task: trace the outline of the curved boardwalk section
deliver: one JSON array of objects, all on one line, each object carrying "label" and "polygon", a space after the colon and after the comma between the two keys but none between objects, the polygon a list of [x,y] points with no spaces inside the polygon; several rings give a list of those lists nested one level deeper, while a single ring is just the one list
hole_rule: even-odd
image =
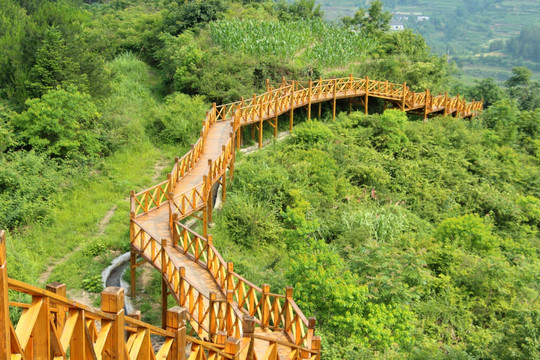
[{"label": "curved boardwalk section", "polygon": [[[232,181],[234,171],[235,151],[240,145],[242,126],[252,125],[253,135],[258,131],[258,144],[262,147],[262,129],[265,121],[272,125],[277,136],[278,116],[287,112],[292,130],[295,109],[306,106],[309,119],[313,103],[331,102],[335,119],[337,99],[359,98],[367,114],[369,96],[384,99],[386,105],[426,117],[442,114],[460,117],[472,117],[482,110],[482,102],[466,102],[458,97],[450,98],[447,94],[434,96],[430,92],[414,93],[405,85],[350,77],[305,83],[284,80],[277,88],[268,87],[264,94],[230,104],[212,107],[204,119],[200,137],[187,154],[176,160],[172,171],[165,181],[139,193],[131,192],[130,232],[132,296],[135,295],[135,268],[146,261],[162,274],[162,329],[142,322],[139,314],[124,314],[124,293],[122,288],[106,288],[101,295],[101,310],[93,309],[66,298],[66,286],[58,283],[48,284],[46,291],[7,277],[5,233],[0,230],[0,360],[39,359],[186,360],[237,360],[320,359],[321,339],[315,335],[315,319],[306,317],[293,299],[293,288],[287,287],[282,294],[271,293],[269,285],[257,286],[235,272],[233,264],[225,261],[213,245],[212,236],[208,234],[208,223],[212,220],[213,192],[219,183],[223,188],[222,194],[225,201],[227,177]],[[202,235],[182,224],[183,220],[191,216],[199,217],[203,224]],[[169,294],[173,296],[179,306],[166,309]],[[192,331],[188,334],[186,320],[190,323]],[[10,296],[24,301],[10,301]]]},{"label": "curved boardwalk section", "polygon": [[[231,182],[234,174],[235,149],[240,147],[242,126],[253,125],[253,133],[258,132],[258,144],[262,147],[262,133],[264,122],[269,122],[277,136],[278,116],[289,112],[290,129],[294,125],[294,109],[306,107],[309,119],[313,104],[319,104],[330,101],[335,119],[337,100],[359,98],[367,114],[369,96],[384,99],[385,105],[422,116],[451,115],[458,117],[472,117],[482,110],[482,101],[466,102],[458,96],[452,98],[445,94],[433,95],[427,90],[421,93],[412,92],[406,85],[349,76],[345,78],[303,82],[283,80],[278,87],[272,88],[267,81],[267,90],[264,94],[230,104],[212,107],[204,119],[200,137],[187,154],[176,160],[172,171],[166,180],[139,193],[131,192],[131,225],[130,229],[132,284],[135,284],[135,269],[140,263],[138,257],[153,265],[162,275],[163,325],[167,322],[166,303],[167,294],[171,294],[180,306],[186,309],[189,321],[200,338],[212,343],[218,343],[225,337],[244,339],[246,359],[319,358],[320,338],[315,335],[315,319],[306,317],[294,301],[292,288],[286,288],[283,295],[271,293],[268,285],[257,286],[235,272],[233,264],[225,261],[214,247],[211,236],[207,233],[212,214],[213,186],[218,182],[223,188],[223,200],[226,196],[227,171]],[[203,234],[199,234],[182,224],[182,220],[194,215],[203,221]],[[131,293],[135,296],[135,285]]]}]

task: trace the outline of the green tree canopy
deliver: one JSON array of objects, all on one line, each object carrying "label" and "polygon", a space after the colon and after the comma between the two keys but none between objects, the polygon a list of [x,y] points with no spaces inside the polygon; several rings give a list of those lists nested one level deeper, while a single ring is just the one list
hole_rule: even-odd
[{"label": "green tree canopy", "polygon": [[66,89],[57,88],[46,93],[40,98],[33,99],[26,102],[27,110],[13,117],[12,123],[18,139],[25,148],[34,149],[53,158],[81,160],[97,156],[100,152],[101,148],[98,131],[98,122],[100,115],[90,96],[79,91],[74,86],[70,86]]}]

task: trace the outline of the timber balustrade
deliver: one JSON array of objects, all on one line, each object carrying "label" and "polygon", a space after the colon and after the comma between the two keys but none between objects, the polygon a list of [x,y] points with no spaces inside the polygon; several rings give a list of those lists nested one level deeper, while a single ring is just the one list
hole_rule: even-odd
[{"label": "timber balustrade", "polygon": [[[366,114],[368,107],[368,96],[384,99],[395,107],[405,111],[416,112],[425,118],[433,114],[454,115],[458,117],[473,117],[482,110],[483,101],[466,102],[458,96],[449,99],[448,94],[434,96],[428,91],[415,93],[405,84],[398,84],[364,78],[351,77],[304,82],[283,80],[279,87],[273,89],[268,83],[267,92],[249,99],[218,106],[214,103],[211,110],[207,114],[203,124],[199,139],[181,159],[177,159],[167,180],[139,193],[131,195],[131,211],[136,216],[147,213],[170,200],[169,195],[182,177],[188,173],[202,156],[210,128],[216,123],[233,119],[232,133],[239,135],[239,127],[259,122],[259,144],[262,145],[262,122],[271,119],[299,107],[308,106],[308,117],[311,117],[311,104],[334,100],[333,118],[335,115],[335,100],[355,97],[362,98]],[[186,191],[186,193],[173,199],[173,211],[177,211],[185,218],[201,208],[201,198],[204,194]],[[224,151],[225,156],[232,157],[229,148]],[[277,122],[272,125],[277,132]],[[209,183],[214,184],[216,179],[211,179]],[[224,161],[221,156],[215,161]],[[238,135],[237,146],[240,142]]]},{"label": "timber balustrade", "polygon": [[[188,301],[185,308],[176,306],[166,311],[164,329],[140,321],[140,312],[130,315],[124,313],[124,292],[122,288],[108,287],[101,294],[101,310],[95,309],[66,298],[66,285],[58,283],[50,283],[45,290],[7,277],[5,233],[0,230],[0,360],[25,359],[100,359],[183,360],[187,359],[242,360],[279,360],[277,345],[292,347],[290,359],[320,359],[320,338],[314,337],[315,347],[311,349],[292,345],[254,332],[253,320],[247,316],[238,321],[245,326],[247,331],[242,331],[241,325],[234,333],[236,337],[228,336],[227,326],[217,321],[212,327],[213,342],[204,341],[187,335],[185,321],[192,310]],[[215,301],[215,295],[210,295],[211,311],[205,316],[217,319],[231,317],[220,301]],[[256,357],[254,350],[257,342],[269,343],[268,350],[262,357]],[[166,253],[156,248],[155,253],[157,257]],[[24,298],[19,301],[10,301],[10,297]],[[26,295],[16,297],[17,293]]]},{"label": "timber balustrade", "polygon": [[[222,184],[224,201],[225,199],[227,167],[232,181],[234,171],[235,149],[241,146],[241,128],[252,124],[252,137],[258,130],[258,146],[262,147],[263,124],[266,120],[277,136],[278,116],[289,112],[290,130],[294,125],[294,109],[306,107],[308,120],[311,116],[312,105],[317,104],[320,118],[322,102],[332,101],[332,116],[335,120],[337,100],[359,98],[367,115],[369,97],[381,98],[389,106],[428,118],[435,115],[452,115],[458,117],[473,117],[482,110],[483,101],[467,102],[459,97],[449,97],[447,93],[434,96],[428,91],[412,92],[406,83],[398,84],[364,78],[351,77],[310,81],[305,82],[284,80],[274,88],[267,80],[265,93],[235,102],[219,106],[214,103],[204,119],[199,139],[181,159],[177,158],[167,180],[137,194],[131,193],[131,244],[136,256],[132,258],[132,283],[134,283],[137,253],[163,274],[163,289],[168,288],[178,304],[186,307],[191,324],[199,336],[215,342],[221,333],[238,338],[252,331],[245,328],[244,319],[248,317],[253,327],[285,335],[287,342],[255,332],[251,336],[251,346],[257,341],[268,342],[265,358],[273,358],[280,348],[286,348],[289,358],[316,358],[320,350],[320,340],[315,335],[315,319],[306,317],[293,299],[293,288],[286,288],[285,295],[271,293],[268,285],[256,286],[235,272],[233,264],[226,262],[213,245],[212,236],[206,232],[212,217],[213,189],[215,183]],[[220,296],[200,287],[200,282],[191,282],[185,268],[174,259],[173,253],[180,254],[195,262],[209,273],[221,292]],[[159,240],[142,225],[148,214],[168,204],[168,219],[167,230],[171,240]],[[198,234],[180,222],[188,216],[195,215],[202,210],[203,234]],[[216,124],[222,124],[219,131],[228,137],[216,154],[214,144],[216,135],[208,136]],[[183,180],[196,168],[200,180],[183,185]],[[248,350],[242,350],[248,354],[254,353],[253,346]],[[213,156],[207,155],[210,147]]]}]

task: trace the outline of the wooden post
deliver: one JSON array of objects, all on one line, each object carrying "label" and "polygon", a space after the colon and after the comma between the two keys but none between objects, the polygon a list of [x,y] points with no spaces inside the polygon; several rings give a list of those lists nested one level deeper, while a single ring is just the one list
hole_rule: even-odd
[{"label": "wooden post", "polygon": [[240,350],[241,340],[233,337],[229,337],[226,341],[225,346],[225,353],[230,354],[228,355],[233,355],[233,360],[235,360],[239,359],[239,354],[238,354]]},{"label": "wooden post", "polygon": [[[208,206],[203,206],[202,211],[202,218],[203,232],[203,236],[206,238],[208,234]],[[207,188],[206,184],[208,180],[208,178],[205,174],[203,177],[204,189],[203,199],[207,199]]]},{"label": "wooden post", "polygon": [[175,333],[175,338],[171,346],[170,359],[179,360],[186,360],[185,354],[186,340],[186,328],[185,324],[186,314],[186,309],[175,306],[167,311],[166,329],[171,332]]},{"label": "wooden post", "polygon": [[336,115],[336,110],[337,92],[337,82],[334,78],[333,83],[333,101],[332,116],[332,120],[335,121]]},{"label": "wooden post", "polygon": [[294,115],[294,99],[295,87],[296,81],[293,81],[291,88],[290,103],[290,112],[289,116],[290,126],[290,131],[294,130],[293,129]]},{"label": "wooden post", "polygon": [[254,338],[253,336],[255,332],[255,318],[251,316],[245,315],[244,314],[243,321],[243,336],[244,338],[248,338],[250,339],[248,351],[247,355],[246,360],[254,360]]},{"label": "wooden post", "polygon": [[309,80],[308,97],[308,114],[307,116],[308,122],[311,118],[311,114],[312,96],[312,89],[313,83],[311,79]]},{"label": "wooden post", "polygon": [[460,108],[460,103],[459,94],[457,94],[456,97],[456,107],[455,118],[459,118]]},{"label": "wooden post", "polygon": [[222,202],[225,202],[226,198],[226,173],[224,173],[222,177]]},{"label": "wooden post", "polygon": [[[317,99],[320,100],[321,94],[322,96],[322,77],[320,77],[319,80],[318,92]],[[318,117],[319,121],[321,119],[322,111],[322,102],[320,101],[319,100],[318,107]]]},{"label": "wooden post", "polygon": [[212,223],[213,219],[213,198],[214,200],[213,191],[213,181],[211,172],[212,166],[212,160],[208,158],[209,174],[209,195],[207,203],[208,209],[208,223]]},{"label": "wooden post", "polygon": [[349,107],[348,114],[351,114],[352,110],[352,98],[349,98]]},{"label": "wooden post", "polygon": [[428,89],[426,89],[425,94],[426,92],[425,98],[424,117],[424,122],[427,122],[428,115],[431,111],[432,102],[431,104],[429,104],[430,100],[430,90]]},{"label": "wooden post", "polygon": [[264,283],[261,287],[262,291],[261,302],[261,327],[264,328],[269,324],[269,318],[270,310],[267,302],[268,294],[270,291],[270,285]]},{"label": "wooden post", "polygon": [[136,296],[136,276],[137,258],[137,254],[133,248],[130,248],[130,282],[131,298],[134,300]]},{"label": "wooden post", "polygon": [[269,92],[270,90],[270,80],[268,79],[266,79],[266,92]]},{"label": "wooden post", "polygon": [[9,315],[9,306],[8,285],[7,264],[6,251],[5,232],[0,229],[0,360],[11,360],[11,325],[11,321]]},{"label": "wooden post", "polygon": [[224,346],[226,342],[227,338],[227,332],[225,331],[218,331],[217,333],[216,340],[216,344]]},{"label": "wooden post", "polygon": [[183,306],[186,302],[186,295],[184,279],[185,279],[185,267],[179,267],[179,272],[180,278],[178,292],[179,290],[179,295],[180,305],[182,305]]},{"label": "wooden post", "polygon": [[209,296],[209,324],[208,328],[209,332],[209,337],[210,341],[212,341],[217,332],[217,318],[215,310],[215,302],[217,297],[215,293],[210,291]]},{"label": "wooden post", "polygon": [[290,307],[291,307],[291,303],[293,300],[293,288],[291,287],[286,287],[286,291],[285,292],[286,296],[284,313],[285,315],[285,319],[284,332],[287,333],[291,330],[291,326],[292,322]]},{"label": "wooden post", "polygon": [[[274,116],[274,138],[277,138],[278,130],[278,104],[279,98],[277,98],[275,99]],[[281,90],[280,88],[280,92],[281,94]]]},{"label": "wooden post", "polygon": [[260,104],[259,107],[259,132],[258,145],[259,149],[262,148],[263,142],[263,104]]},{"label": "wooden post", "polygon": [[[62,333],[64,326],[66,318],[66,313],[67,309],[63,306],[58,304],[52,304],[50,309],[58,311],[54,314],[53,312],[53,320],[56,326],[58,333]],[[58,282],[54,282],[46,285],[46,290],[56,294],[65,298],[66,296],[66,285]]]},{"label": "wooden post", "polygon": [[406,102],[407,88],[406,82],[404,82],[403,85],[403,96],[401,106],[401,110],[404,111],[405,111]]},{"label": "wooden post", "polygon": [[167,272],[167,255],[165,249],[167,247],[168,243],[167,239],[161,239],[161,270],[162,274],[161,281],[161,304],[162,324],[162,328],[165,329],[167,325],[167,310],[168,306],[167,302],[168,298],[168,289],[166,280]]},{"label": "wooden post", "polygon": [[354,82],[353,74],[350,74],[349,79],[349,89],[352,93],[354,91],[353,86],[353,80]]},{"label": "wooden post", "polygon": [[234,266],[233,262],[227,262],[227,266],[226,285],[226,289],[229,290],[233,290],[234,288],[234,284],[232,279],[232,275],[234,271]]},{"label": "wooden post", "polygon": [[234,326],[233,313],[234,313],[233,306],[233,302],[234,294],[232,290],[228,290],[225,292],[226,300],[225,321],[225,327],[228,335],[230,336],[234,336],[234,329],[233,324]]},{"label": "wooden post", "polygon": [[210,248],[213,246],[213,237],[212,235],[208,235],[207,242],[208,243],[207,250],[207,260],[209,265],[209,269],[210,271],[211,255],[212,251],[214,251]]},{"label": "wooden post", "polygon": [[111,332],[111,338],[107,343],[104,351],[109,355],[109,359],[114,360],[124,360],[125,345],[124,322],[124,289],[117,287],[107,287],[101,294],[101,311],[114,315],[115,319],[112,323]]},{"label": "wooden post", "polygon": [[321,337],[319,336],[313,336],[312,342],[311,345],[311,349],[318,352],[317,356],[316,357],[317,360],[320,359],[321,341]]},{"label": "wooden post", "polygon": [[448,92],[445,92],[444,105],[444,116],[448,115]]},{"label": "wooden post", "polygon": [[368,115],[368,109],[369,91],[369,78],[370,77],[366,76],[365,83],[365,92],[364,103],[364,107],[365,115]]}]

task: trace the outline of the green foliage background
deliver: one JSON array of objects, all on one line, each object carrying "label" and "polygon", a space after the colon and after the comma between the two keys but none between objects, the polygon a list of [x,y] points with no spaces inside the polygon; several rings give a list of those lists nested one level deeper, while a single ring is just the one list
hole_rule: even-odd
[{"label": "green foliage background", "polygon": [[[294,284],[296,299],[307,316],[317,315],[326,359],[344,358],[458,358],[534,359],[540,356],[538,232],[540,221],[539,169],[540,86],[529,68],[515,66],[502,88],[492,79],[482,79],[469,86],[455,79],[457,66],[432,53],[421,36],[411,31],[387,32],[389,16],[378,1],[337,24],[323,23],[321,8],[314,1],[148,0],[77,1],[0,0],[0,227],[8,230],[9,276],[32,283],[62,281],[73,289],[100,290],[99,274],[114,255],[128,249],[128,191],[148,187],[170,170],[174,156],[181,156],[198,135],[204,114],[213,102],[226,103],[264,91],[267,79],[277,84],[284,78],[302,80],[353,75],[407,84],[416,91],[459,93],[467,99],[483,99],[488,107],[481,118],[469,121],[438,117],[424,124],[396,110],[385,111],[381,101],[370,99],[371,116],[341,113],[335,123],[328,122],[329,108],[323,106],[326,121],[304,122],[283,142],[249,156],[238,155],[237,173],[225,207],[215,218],[214,239],[224,257],[251,281],[271,283],[273,292]],[[535,48],[525,46],[534,28],[508,45],[523,58],[531,57]],[[146,320],[157,320],[150,303],[141,303]],[[156,276],[148,293],[160,291]],[[301,109],[296,111],[297,121],[306,117]],[[338,112],[349,107],[339,102]],[[245,130],[244,142],[252,142]]]}]

